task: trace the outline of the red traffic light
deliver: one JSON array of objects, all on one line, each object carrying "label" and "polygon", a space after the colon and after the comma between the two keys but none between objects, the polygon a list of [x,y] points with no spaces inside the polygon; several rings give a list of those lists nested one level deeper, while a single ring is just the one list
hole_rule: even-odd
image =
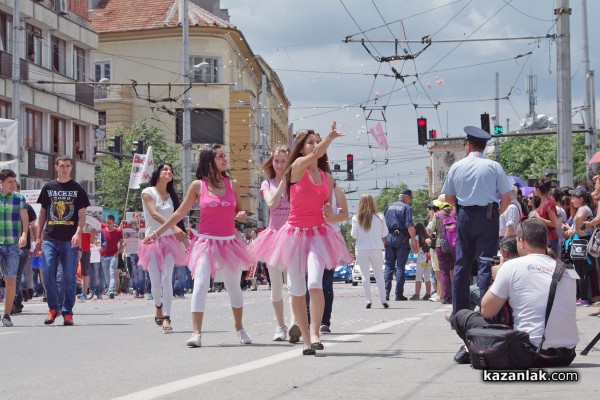
[{"label": "red traffic light", "polygon": [[427,123],[427,122],[426,118],[418,118],[417,123],[418,127],[425,127]]},{"label": "red traffic light", "polygon": [[430,130],[429,133],[429,138],[432,139],[438,138],[437,137],[437,130],[433,129],[435,130]]},{"label": "red traffic light", "polygon": [[352,154],[348,154],[347,157],[347,161],[353,161],[353,156]]}]

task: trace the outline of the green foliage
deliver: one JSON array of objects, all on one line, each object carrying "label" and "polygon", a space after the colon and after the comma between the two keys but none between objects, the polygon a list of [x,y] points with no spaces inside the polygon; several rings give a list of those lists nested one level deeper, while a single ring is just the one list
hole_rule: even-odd
[{"label": "green foliage", "polygon": [[[500,157],[499,161],[507,174],[517,176],[526,181],[529,179],[536,179],[544,177],[543,168],[557,168],[557,139],[555,135],[546,135],[544,136],[535,136],[507,138],[501,140],[500,149]],[[574,182],[578,182],[586,178],[585,151],[585,137],[583,133],[573,135]],[[556,178],[556,176],[551,176],[551,178]]]},{"label": "green foliage", "polygon": [[[427,217],[427,206],[429,202],[429,197],[427,189],[419,189],[417,190],[412,190],[413,194],[412,203],[411,205],[413,210],[413,222],[424,221]],[[389,203],[399,200],[400,191],[408,187],[406,184],[402,183],[397,186],[393,186],[382,189],[379,195],[375,199],[378,211],[383,212]]]},{"label": "green foliage", "polygon": [[350,253],[354,253],[356,240],[351,236],[351,223],[343,223],[339,225],[340,227],[341,233],[350,252]]},{"label": "green foliage", "polygon": [[[121,167],[118,160],[111,156],[105,155],[96,162],[96,176],[97,194],[101,199],[99,203],[103,207],[124,212],[132,164],[132,160],[128,158],[123,158]],[[181,150],[176,146],[168,144],[164,135],[154,126],[149,125],[144,119],[134,124],[128,131],[120,127],[115,135],[122,135],[122,148],[123,154],[132,155],[131,150],[135,147],[131,142],[141,140],[145,141],[146,147],[152,146],[155,165],[164,162],[174,163],[174,176],[181,176],[181,166],[177,164],[181,156]],[[141,189],[129,189],[129,197],[126,211],[142,210],[141,195]],[[176,180],[176,188],[180,186]]]}]

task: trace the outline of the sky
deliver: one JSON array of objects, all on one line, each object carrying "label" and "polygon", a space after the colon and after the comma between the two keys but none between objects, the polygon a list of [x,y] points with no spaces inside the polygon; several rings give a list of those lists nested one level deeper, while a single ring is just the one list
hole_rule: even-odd
[{"label": "sky", "polygon": [[[330,159],[345,168],[347,154],[354,154],[355,181],[347,182],[345,173],[334,173],[346,191],[357,191],[347,194],[352,212],[361,192],[370,191],[375,195],[382,187],[404,183],[413,189],[426,189],[429,152],[417,143],[417,117],[427,117],[428,129],[436,129],[439,137],[464,136],[463,127],[469,125],[480,126],[480,113],[495,114],[495,73],[499,73],[499,87],[500,99],[499,120],[504,129],[516,130],[530,109],[525,84],[526,75],[537,75],[536,112],[556,118],[556,41],[548,39],[496,40],[467,42],[466,39],[523,38],[556,33],[554,10],[560,2],[533,0],[259,0],[248,1],[221,0],[221,7],[229,10],[230,20],[243,34],[254,53],[262,56],[279,76],[291,105],[288,116],[295,130],[310,128],[326,134],[333,120],[345,136],[334,141],[328,153]],[[574,123],[583,122],[578,108],[583,104],[584,83],[582,12],[581,0],[571,0],[571,64]],[[589,15],[600,15],[600,2],[589,0],[587,4],[590,45],[590,69],[594,70],[599,60],[597,39],[600,29],[590,20]],[[389,145],[387,150],[381,149],[368,132],[378,122],[382,123]],[[428,47],[420,43],[399,44],[396,51],[395,39],[419,40],[427,36],[434,42]],[[396,55],[417,55],[413,59],[380,62],[380,58]],[[343,43],[346,37],[371,43]],[[437,43],[447,40],[461,40],[457,42]]]}]

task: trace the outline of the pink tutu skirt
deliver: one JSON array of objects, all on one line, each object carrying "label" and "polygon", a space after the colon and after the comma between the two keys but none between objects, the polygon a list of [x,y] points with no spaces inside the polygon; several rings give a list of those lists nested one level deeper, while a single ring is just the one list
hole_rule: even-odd
[{"label": "pink tutu skirt", "polygon": [[260,241],[256,240],[251,245],[251,253],[255,261],[263,261],[269,266],[279,268],[283,270],[296,269],[306,270],[307,257],[310,252],[317,254],[324,261],[326,269],[334,269],[338,265],[351,262],[352,258],[341,236],[336,233],[328,224],[324,224],[310,228],[300,228],[292,226],[286,223],[282,228],[270,234]]},{"label": "pink tutu skirt", "polygon": [[[274,238],[277,233],[277,230],[268,227],[258,234],[257,238],[252,241],[249,245],[248,248],[251,258],[257,262],[265,260],[260,257],[265,257],[264,255],[271,254],[275,249],[275,245],[276,243]],[[271,267],[268,264],[267,267]]]},{"label": "pink tutu skirt", "polygon": [[139,242],[138,249],[139,263],[145,271],[148,269],[150,259],[156,256],[158,265],[160,271],[162,271],[165,257],[170,253],[173,257],[175,261],[175,265],[185,265],[186,255],[186,249],[183,243],[178,240],[174,235],[162,236],[150,244],[145,244],[141,241]]},{"label": "pink tutu skirt", "polygon": [[211,276],[214,276],[216,271],[225,268],[236,270],[248,270],[253,263],[245,243],[235,236],[221,238],[198,235],[192,241],[186,260],[186,264],[191,271],[191,275],[194,279],[197,266],[203,263],[205,258],[211,270]]}]

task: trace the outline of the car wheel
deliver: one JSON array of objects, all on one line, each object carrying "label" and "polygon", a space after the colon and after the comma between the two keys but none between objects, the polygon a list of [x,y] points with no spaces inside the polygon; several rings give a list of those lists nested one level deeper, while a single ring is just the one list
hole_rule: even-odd
[{"label": "car wheel", "polygon": [[357,286],[358,284],[358,282],[356,282],[352,281],[352,286]]}]

